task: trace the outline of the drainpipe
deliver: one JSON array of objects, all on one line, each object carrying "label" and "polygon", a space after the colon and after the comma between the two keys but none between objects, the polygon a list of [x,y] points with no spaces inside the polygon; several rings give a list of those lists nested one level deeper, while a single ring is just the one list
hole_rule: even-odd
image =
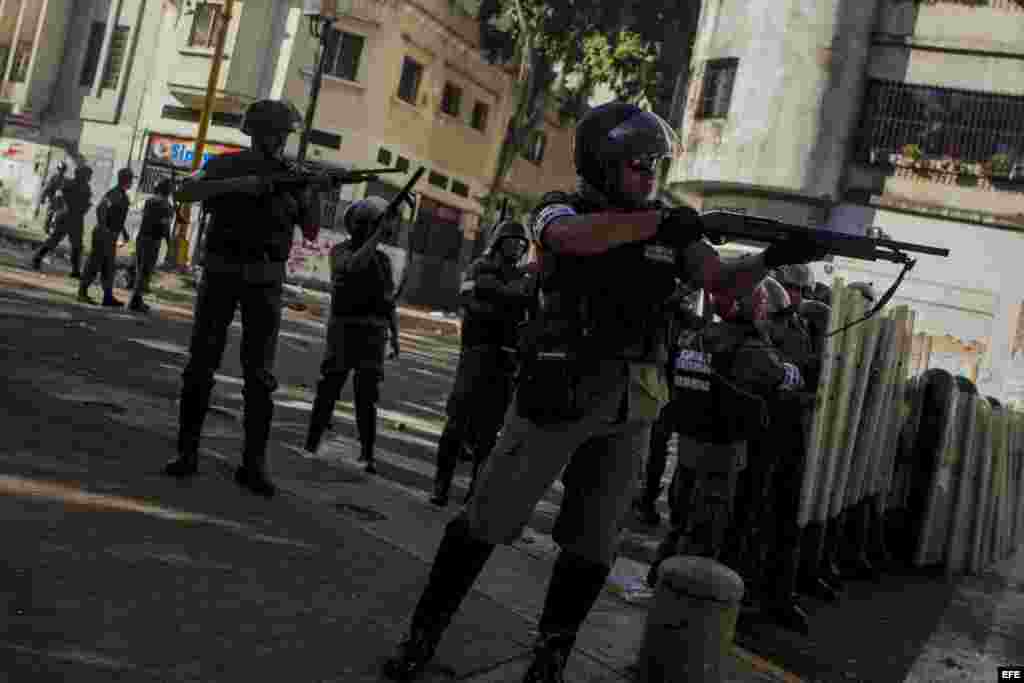
[{"label": "drainpipe", "polygon": [[23,0],[19,5],[12,45],[9,52],[6,64],[4,66],[2,79],[0,79],[0,93],[2,93],[4,88],[9,80],[14,61],[18,51],[19,38],[24,17],[25,6],[28,0]]}]

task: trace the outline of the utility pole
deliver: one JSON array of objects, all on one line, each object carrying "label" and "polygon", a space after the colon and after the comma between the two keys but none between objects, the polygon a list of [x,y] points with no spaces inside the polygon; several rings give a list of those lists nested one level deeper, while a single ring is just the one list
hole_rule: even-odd
[{"label": "utility pole", "polygon": [[[199,170],[201,166],[219,78],[227,32],[231,20],[235,0],[225,0],[220,21],[216,28],[215,42],[206,94],[195,140],[194,155],[191,168],[192,172]],[[192,206],[184,203],[179,206],[177,218],[177,228],[176,241],[177,253],[176,264],[183,269],[188,263],[188,253],[189,249],[188,232],[191,224]]]},{"label": "utility pole", "polygon": [[327,45],[333,24],[337,17],[336,1],[332,0],[306,0],[304,14],[309,19],[309,30],[312,37],[319,42],[319,54],[311,81],[310,97],[305,114],[305,119],[297,153],[297,159],[300,163],[305,160],[311,133],[313,128],[315,113],[321,88],[327,53]]}]

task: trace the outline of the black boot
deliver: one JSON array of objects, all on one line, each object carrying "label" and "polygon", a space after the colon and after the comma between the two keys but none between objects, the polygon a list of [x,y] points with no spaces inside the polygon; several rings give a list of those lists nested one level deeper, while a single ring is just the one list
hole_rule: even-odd
[{"label": "black boot", "polygon": [[829,519],[827,523],[821,565],[822,572],[821,577],[834,588],[838,591],[842,591],[843,581],[843,576],[839,567],[838,558],[838,549],[842,516],[840,515]]},{"label": "black boot", "polygon": [[344,382],[344,378],[339,379],[333,376],[328,376],[323,378],[318,382],[317,391],[311,416],[305,447],[308,452],[316,453],[324,433],[329,427],[336,402],[340,397]]},{"label": "black boot", "polygon": [[539,635],[533,651],[533,660],[523,679],[523,683],[565,683],[564,670],[580,627],[602,591],[610,571],[610,566],[588,560],[563,549],[556,560],[538,629]]},{"label": "black boot", "polygon": [[427,584],[415,608],[408,633],[399,644],[395,655],[385,662],[383,672],[388,679],[399,681],[411,681],[421,674],[432,659],[444,632],[493,551],[494,544],[479,540],[470,535],[466,519],[461,515],[448,523],[429,575]]},{"label": "black boot", "polygon": [[429,499],[433,505],[444,508],[448,504],[451,485],[457,467],[458,457],[458,450],[461,446],[462,434],[457,422],[454,418],[450,418],[446,424],[438,443],[438,448],[436,456],[436,469],[433,496]]},{"label": "black boot", "polygon": [[879,574],[868,557],[866,545],[868,526],[870,521],[868,508],[863,499],[853,507],[849,514],[846,540],[846,559],[847,573],[853,578],[861,580],[875,581],[879,580]]},{"label": "black boot", "polygon": [[198,470],[198,452],[203,423],[208,409],[213,385],[190,384],[186,382],[182,390],[179,401],[179,428],[177,446],[178,457],[166,464],[163,471],[167,476],[183,478],[195,475]]},{"label": "black boot", "polygon": [[357,430],[361,447],[360,461],[364,463],[364,469],[369,474],[376,474],[375,459],[375,441],[377,426],[377,409],[376,404],[360,396],[360,392],[356,391],[356,416]]},{"label": "black boot", "polygon": [[269,498],[276,494],[276,486],[267,478],[265,466],[267,446],[273,414],[273,403],[269,392],[262,389],[242,389],[245,396],[244,421],[243,419],[245,437],[243,455],[243,464],[235,471],[235,481],[241,486],[258,495]]},{"label": "black boot", "polygon": [[811,522],[805,527],[801,545],[801,569],[798,581],[798,589],[800,593],[832,603],[838,599],[838,590],[822,579],[820,566],[824,543],[824,525],[817,522]]},{"label": "black boot", "polygon": [[800,562],[799,528],[794,523],[782,531],[776,550],[777,561],[770,574],[774,575],[771,579],[762,608],[765,616],[781,627],[806,636],[810,635],[810,626],[808,616],[799,603],[797,596],[797,580]]}]

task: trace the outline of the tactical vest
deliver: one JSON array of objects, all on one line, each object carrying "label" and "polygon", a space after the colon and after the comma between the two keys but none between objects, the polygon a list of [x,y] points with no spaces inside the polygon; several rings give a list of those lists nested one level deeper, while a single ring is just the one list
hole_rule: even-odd
[{"label": "tactical vest", "polygon": [[[334,287],[332,297],[332,310],[335,316],[352,317],[369,317],[389,319],[394,306],[393,293],[394,286],[390,258],[379,250],[375,252],[368,268],[352,271],[344,271],[339,268],[333,274]],[[353,249],[348,242],[340,246],[351,253]]]},{"label": "tactical vest", "polygon": [[[284,262],[289,258],[294,232],[294,227],[299,216],[290,210],[288,201],[279,194],[267,194],[256,196],[241,194],[226,194],[203,202],[212,215],[205,242],[206,252],[238,262]],[[290,168],[285,162],[263,158],[250,151],[210,158],[204,170],[204,178],[220,180],[228,178],[286,172]]]},{"label": "tactical vest", "polygon": [[[571,352],[588,359],[620,359],[648,362],[664,362],[667,355],[667,318],[663,304],[675,292],[676,278],[681,275],[681,254],[673,247],[652,240],[619,246],[602,254],[583,257],[554,254],[543,256],[554,260],[554,268],[546,270],[541,282],[540,301],[540,316],[544,323],[548,345]],[[545,197],[537,211],[550,204],[561,203],[570,205],[579,215],[601,210],[577,194],[551,193]]]},{"label": "tactical vest", "polygon": [[[474,299],[472,306],[462,306],[463,314],[461,330],[461,343],[464,348],[486,345],[495,346],[515,347],[518,326],[525,318],[528,302],[523,300],[505,300],[497,299],[484,301],[471,294]],[[525,274],[517,269],[507,280],[502,273],[500,266],[496,265],[481,268],[480,262],[475,262],[469,266],[477,276],[482,273],[494,275],[505,285],[524,279]],[[480,257],[485,260],[491,257]]]},{"label": "tactical vest", "polygon": [[706,443],[730,443],[746,440],[763,426],[765,404],[761,399],[739,388],[731,381],[738,351],[748,338],[757,334],[752,329],[750,334],[736,338],[736,344],[729,347],[709,350],[703,346],[703,332],[697,332],[687,338],[673,360],[672,385],[672,401],[682,419],[676,421],[679,432],[695,440]]}]

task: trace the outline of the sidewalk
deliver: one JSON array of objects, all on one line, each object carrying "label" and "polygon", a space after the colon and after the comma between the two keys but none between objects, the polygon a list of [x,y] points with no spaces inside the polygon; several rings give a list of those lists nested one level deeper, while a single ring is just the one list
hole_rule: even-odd
[{"label": "sidewalk", "polygon": [[[270,502],[243,494],[230,479],[238,440],[219,435],[218,418],[211,418],[202,475],[191,483],[170,482],[157,473],[172,450],[174,371],[165,368],[166,353],[105,336],[104,326],[88,333],[73,321],[82,315],[109,315],[68,304],[36,300],[32,308],[11,306],[2,321],[4,351],[0,364],[7,380],[1,391],[6,442],[0,453],[0,513],[7,521],[2,595],[10,619],[0,643],[0,668],[14,680],[236,681],[287,678],[293,681],[376,681],[381,660],[391,652],[423,583],[442,528],[455,510],[435,511],[421,496],[383,478],[368,478],[352,465],[353,441],[337,437],[322,459],[299,458],[290,442],[272,445],[273,470],[284,493]],[[553,548],[528,542],[498,550],[446,637],[428,680],[517,681],[528,661],[532,633],[549,572]],[[645,609],[606,594],[587,623],[570,664],[570,681],[624,681],[639,645]],[[763,671],[768,665],[738,651],[730,681],[789,680]]]}]

